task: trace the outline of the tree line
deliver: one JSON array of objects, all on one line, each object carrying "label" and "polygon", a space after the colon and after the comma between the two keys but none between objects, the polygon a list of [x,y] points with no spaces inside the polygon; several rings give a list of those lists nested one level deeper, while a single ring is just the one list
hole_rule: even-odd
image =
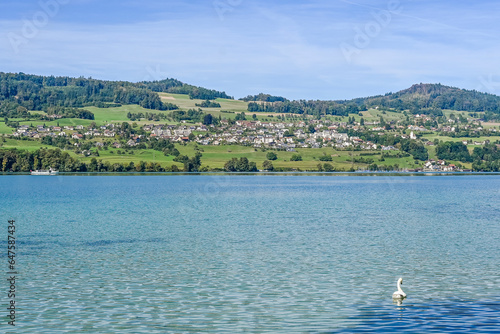
[{"label": "tree line", "polygon": [[228,95],[224,92],[208,89],[201,87],[197,87],[192,85],[186,84],[178,80],[174,79],[166,78],[168,79],[153,81],[145,81],[138,83],[141,85],[155,92],[163,92],[177,94],[187,94],[192,99],[213,100],[217,98],[232,99],[234,98]]},{"label": "tree line", "polygon": [[28,172],[32,170],[52,168],[61,172],[171,172],[196,171],[201,163],[199,155],[189,159],[184,165],[184,169],[180,169],[177,165],[163,167],[158,163],[141,161],[135,165],[134,162],[126,163],[113,163],[92,158],[90,162],[86,163],[70,156],[70,154],[59,149],[40,149],[33,152],[13,149],[5,150],[0,150],[1,172]]},{"label": "tree line", "polygon": [[245,157],[241,157],[240,159],[234,158],[226,162],[224,166],[224,170],[228,172],[257,172],[258,170],[255,162],[251,162]]},{"label": "tree line", "polygon": [[204,108],[220,108],[221,106],[218,102],[214,101],[206,100],[198,104],[198,103],[195,104],[196,106]]},{"label": "tree line", "polygon": [[254,101],[271,102],[282,102],[289,101],[285,98],[280,96],[273,96],[269,94],[260,93],[257,95],[249,95],[246,97],[239,99],[246,102]]},{"label": "tree line", "polygon": [[451,141],[439,143],[436,147],[436,154],[439,159],[448,160],[453,160],[463,162],[473,162],[472,166],[474,171],[488,171],[495,172],[500,171],[500,149],[498,145],[493,143],[487,144],[482,147],[475,147],[471,154],[467,148],[467,146],[461,142],[452,142]]},{"label": "tree line", "polygon": [[301,114],[312,115],[318,117],[322,115],[347,116],[351,113],[357,113],[360,111],[364,111],[367,109],[363,106],[358,106],[354,103],[344,104],[333,101],[305,100],[300,100],[296,101],[280,101],[272,103],[256,102],[249,102],[247,110],[250,112],[264,112]]},{"label": "tree line", "polygon": [[482,147],[475,147],[472,156],[473,162],[472,166],[473,170],[478,171],[483,171],[496,172],[500,171],[500,149],[498,145],[494,144],[488,144]]},{"label": "tree line", "polygon": [[204,120],[205,114],[201,109],[195,110],[197,109],[189,109],[188,111],[178,110],[174,110],[170,115],[170,116],[174,121],[179,122],[183,120],[188,121],[199,122],[203,122]]},{"label": "tree line", "polygon": [[138,113],[134,113],[128,112],[127,114],[127,118],[134,122],[134,121],[138,121],[142,118],[143,118],[150,121],[160,121],[160,120],[169,118],[169,115],[162,113],[155,113],[151,112],[151,113],[148,112],[144,113],[140,112]]}]

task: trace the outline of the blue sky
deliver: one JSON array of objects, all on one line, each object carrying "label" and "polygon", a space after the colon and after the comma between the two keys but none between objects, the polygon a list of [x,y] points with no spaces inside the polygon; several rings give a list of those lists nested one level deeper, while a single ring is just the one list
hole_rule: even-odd
[{"label": "blue sky", "polygon": [[108,80],[125,80],[129,81],[156,80],[172,77],[187,83],[224,91],[237,98],[262,92],[294,99],[345,99],[382,94],[407,88],[416,82],[436,83],[500,94],[500,71],[498,67],[500,28],[498,17],[500,1],[354,0],[269,1],[233,0],[184,1],[136,0],[24,0],[0,2],[0,71],[52,75],[82,76]]}]

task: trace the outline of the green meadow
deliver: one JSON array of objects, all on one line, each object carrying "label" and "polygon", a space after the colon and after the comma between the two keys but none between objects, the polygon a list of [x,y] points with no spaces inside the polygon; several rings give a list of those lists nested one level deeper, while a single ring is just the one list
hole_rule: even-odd
[{"label": "green meadow", "polygon": [[5,123],[6,122],[0,122],[0,134],[11,134],[15,129],[12,128],[7,126]]},{"label": "green meadow", "polygon": [[500,136],[491,136],[469,137],[458,137],[441,136],[437,134],[425,134],[421,137],[433,142],[436,138],[437,139],[444,142],[448,141],[457,142],[465,141],[480,142],[484,142],[485,140],[489,140],[492,142],[499,140],[500,140]]},{"label": "green meadow", "polygon": [[[354,166],[354,168],[365,168],[369,165],[361,163],[352,163],[352,155],[355,158],[360,158],[362,153],[374,153],[371,151],[337,151],[332,148],[308,149],[310,148],[299,148],[294,152],[257,149],[249,146],[233,145],[209,146],[202,146],[191,143],[187,145],[178,145],[177,147],[181,154],[190,156],[194,156],[196,152],[196,147],[202,154],[202,166],[208,166],[211,168],[223,168],[225,163],[231,159],[245,157],[251,161],[256,162],[258,169],[262,168],[262,164],[267,158],[266,156],[268,152],[274,152],[277,156],[277,160],[272,161],[273,167],[306,170],[317,170],[317,164],[331,163],[336,169],[342,169],[347,170]],[[397,164],[402,168],[410,168],[415,167],[413,158],[387,158],[382,162],[377,161],[381,156],[381,152],[373,156],[362,156],[365,158],[373,158],[378,165],[392,165]],[[172,161],[172,157],[161,158],[157,156],[162,152],[156,152],[156,161],[163,165],[180,164]],[[302,161],[292,161],[290,160],[294,154],[298,154],[302,156]],[[324,155],[328,155],[332,157],[332,161],[320,161],[319,158]],[[125,159],[133,157],[132,161],[139,161],[136,156],[131,156]],[[148,156],[152,162],[151,152]]]},{"label": "green meadow", "polygon": [[[129,150],[126,152],[122,149],[111,149],[111,148],[107,150],[99,150],[99,156],[90,156],[86,157],[80,156],[81,162],[90,162],[94,158],[98,160],[108,161],[113,164],[116,163],[127,164],[133,161],[135,165],[141,161],[148,162],[156,162],[163,166],[169,166],[176,163],[179,167],[183,164],[173,162],[173,156],[166,156],[161,152],[156,151],[152,150]],[[91,150],[95,152],[95,149]],[[130,154],[131,151],[134,154]]]},{"label": "green meadow", "polygon": [[[202,146],[191,143],[184,145],[175,145],[181,154],[193,157],[198,150],[202,155],[202,167],[218,168],[220,169],[224,168],[225,163],[233,158],[238,158],[246,157],[248,160],[256,163],[258,168],[262,170],[262,164],[267,158],[266,156],[268,152],[275,152],[278,159],[271,162],[275,168],[281,168],[307,170],[317,170],[318,164],[328,163],[334,166],[338,170],[348,170],[353,166],[355,169],[360,168],[366,168],[369,164],[357,163],[352,164],[352,157],[357,158],[364,157],[373,159],[376,164],[383,165],[397,164],[402,168],[408,168],[415,167],[412,157],[404,158],[388,158],[383,162],[379,162],[381,154],[366,156],[361,156],[360,153],[370,153],[367,151],[357,151],[353,152],[343,151],[336,151],[331,148],[311,149],[297,149],[297,152],[290,152],[271,150],[262,150],[247,146],[235,145],[209,146]],[[98,157],[92,155],[87,157],[78,156],[84,162],[89,162],[93,158],[114,163],[127,164],[131,162],[138,163],[141,161],[159,163],[162,167],[177,165],[181,170],[184,164],[173,161],[174,157],[170,155],[166,156],[161,152],[148,149],[146,150],[129,150],[110,148],[107,150],[100,149]],[[294,154],[298,154],[302,156],[302,161],[292,161],[290,160]],[[332,161],[320,161],[319,158],[324,155],[332,156]],[[91,151],[96,152],[95,147]]]},{"label": "green meadow", "polygon": [[56,149],[57,147],[49,145],[42,144],[41,142],[32,140],[24,140],[6,139],[6,141],[4,142],[0,142],[0,148],[7,149],[13,149],[13,148],[17,149],[31,151],[29,152],[35,151],[41,148]]},{"label": "green meadow", "polygon": [[195,104],[200,104],[204,100],[196,99],[190,99],[188,95],[164,93],[159,93],[160,96],[165,103],[172,103],[178,106],[181,110],[196,109],[200,108],[203,112],[212,114],[212,116],[219,117],[219,116],[223,119],[234,119],[238,113],[245,112],[247,120],[251,120],[253,114],[256,114],[257,120],[266,121],[274,120],[277,116],[282,114],[276,113],[258,112],[254,113],[248,112],[248,102],[236,100],[223,99],[219,98],[214,101],[218,102],[222,107],[212,108],[201,108]]}]

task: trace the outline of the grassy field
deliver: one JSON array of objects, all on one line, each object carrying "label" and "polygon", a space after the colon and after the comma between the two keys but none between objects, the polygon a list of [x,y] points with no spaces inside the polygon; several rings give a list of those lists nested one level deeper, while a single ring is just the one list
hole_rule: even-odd
[{"label": "grassy field", "polygon": [[[179,94],[159,93],[160,97],[161,97],[163,102],[172,103],[178,106],[180,109],[185,110],[193,108],[199,108],[196,104],[200,104],[204,100],[196,99],[190,99],[188,95]],[[235,112],[247,112],[248,103],[243,101],[226,99],[219,99],[221,98],[215,100],[222,106],[219,108],[201,108],[204,111],[218,111],[223,110]]]},{"label": "grassy field", "polygon": [[75,126],[80,125],[87,126],[91,124],[92,122],[91,120],[87,120],[71,118],[65,118],[61,119],[52,121],[35,121],[37,120],[29,121],[23,121],[19,122],[21,126],[22,125],[31,125],[36,126],[40,125],[53,126]]},{"label": "grassy field", "polygon": [[13,148],[32,152],[37,150],[41,148],[56,149],[57,147],[49,145],[42,144],[41,142],[37,141],[20,140],[10,139],[6,139],[6,142],[0,142],[1,145],[0,148],[5,149],[13,149]]},{"label": "grassy field", "polygon": [[500,123],[492,122],[483,122],[482,125],[485,129],[496,128],[494,129],[500,130]]},{"label": "grassy field", "polygon": [[362,116],[359,116],[359,113],[351,114],[347,116],[329,116],[326,118],[333,121],[342,122],[348,122],[350,118],[354,117],[355,121],[359,123],[362,117],[366,122],[370,122],[379,121],[382,116],[385,122],[396,121],[404,121],[407,117],[402,113],[395,112],[389,111],[383,111],[375,109],[369,109],[369,110],[361,112]]},{"label": "grassy field", "polygon": [[[402,121],[406,119],[406,115],[405,117],[403,113],[394,112],[390,111],[383,111],[376,109],[369,109],[368,111],[364,111],[362,112],[364,120],[370,122],[375,121],[379,121],[382,116],[385,122],[396,121]],[[356,121],[360,121],[361,117],[357,115],[355,117]]]},{"label": "grassy field", "polygon": [[5,123],[6,122],[0,122],[0,134],[11,134],[15,129],[12,128],[7,126]]},{"label": "grassy field", "polygon": [[[225,163],[232,158],[237,158],[246,157],[251,161],[256,163],[258,168],[262,169],[262,164],[267,158],[266,156],[268,152],[275,152],[279,159],[272,161],[274,167],[307,170],[316,170],[318,164],[322,164],[327,163],[318,159],[323,155],[331,155],[333,161],[327,162],[333,165],[337,169],[341,169],[348,170],[353,166],[352,161],[351,152],[341,151],[336,151],[331,148],[311,149],[297,149],[297,152],[290,152],[267,150],[265,151],[251,147],[236,145],[214,146],[199,146],[191,143],[187,145],[178,145],[176,146],[182,155],[186,155],[190,157],[194,156],[196,152],[196,147],[202,152],[202,167],[219,168],[223,168]],[[131,150],[127,153],[123,150],[117,149],[99,150],[99,157],[78,157],[84,162],[89,162],[93,158],[114,163],[127,163],[134,162],[135,165],[141,161],[149,162],[150,161],[159,163],[162,167],[176,165],[182,170],[182,163],[173,161],[174,156],[164,156],[161,152],[150,150]],[[397,163],[401,168],[414,166],[412,157],[399,159],[387,159],[383,162],[379,162],[380,154],[373,156],[365,156],[365,158],[373,158],[378,165],[388,165]],[[301,154],[303,161],[290,161],[293,154]],[[355,163],[353,168],[366,168],[368,164]],[[361,152],[353,152],[354,158],[359,158]]]},{"label": "grassy field", "polygon": [[[337,151],[330,147],[317,149],[299,148],[294,152],[256,149],[252,147],[236,145],[212,146],[202,146],[192,143],[185,145],[175,144],[181,154],[193,157],[198,149],[202,154],[202,167],[223,168],[225,163],[232,158],[246,157],[251,161],[256,163],[258,168],[262,170],[262,164],[267,158],[267,152],[276,152],[278,159],[271,162],[275,168],[282,168],[306,170],[317,170],[319,164],[329,163],[333,165],[336,170],[348,170],[352,167],[356,169],[364,169],[368,168],[368,163],[353,163],[352,160],[361,158],[370,159],[379,166],[397,165],[401,168],[411,168],[422,167],[422,162],[415,162],[412,157],[397,158],[385,157],[384,161],[380,161],[382,152],[366,151]],[[72,156],[79,159],[83,162],[89,163],[93,157],[99,160],[108,161],[112,164],[116,163],[125,164],[132,162],[137,165],[140,161],[158,163],[164,167],[175,165],[182,169],[184,164],[173,161],[174,156],[165,156],[162,152],[151,150],[129,150],[110,148],[108,150],[100,149],[98,158],[94,155],[86,157],[71,151],[66,151]],[[41,148],[56,149],[55,146],[46,145],[36,141],[7,139],[0,143],[2,148],[15,148],[30,151],[34,151]],[[429,158],[436,159],[434,147],[428,147]],[[293,154],[300,154],[303,161],[290,161]],[[320,161],[319,158],[324,155],[332,157],[332,161]],[[470,168],[471,164],[462,163],[465,167]],[[394,154],[394,152],[388,152],[385,154]],[[450,160],[450,163],[459,163]],[[92,151],[96,151],[95,146]],[[468,147],[472,151],[473,147]],[[367,153],[371,155],[361,155]]]},{"label": "grassy field", "polygon": [[460,111],[444,109],[443,111],[442,109],[443,114],[447,117],[445,118],[451,118],[449,117],[453,114],[458,118],[460,114],[461,115],[465,118],[470,118],[469,113],[465,111]]},{"label": "grassy field", "polygon": [[124,105],[124,106],[113,108],[108,108],[86,107],[85,109],[95,114],[95,122],[99,125],[111,123],[118,123],[130,121],[126,116],[128,112],[135,113],[147,113],[145,112],[152,113],[150,112],[159,113],[168,113],[156,110],[146,109],[138,105]]},{"label": "grassy field", "polygon": [[[98,160],[108,161],[113,164],[116,163],[127,164],[131,162],[135,164],[139,163],[140,161],[149,162],[156,162],[163,166],[169,166],[173,164],[181,165],[183,165],[177,162],[173,162],[173,156],[164,156],[162,152],[151,150],[139,150],[129,151],[135,154],[127,154],[124,150],[116,149],[111,149],[107,150],[99,150],[99,157],[92,156],[86,157],[80,156],[81,161],[88,163],[92,158],[96,158]],[[121,152],[122,154],[117,153]]]},{"label": "grassy field", "polygon": [[[216,117],[220,116],[224,119],[234,119],[237,113],[245,112],[247,120],[251,120],[252,114],[255,114],[248,111],[248,102],[237,100],[223,99],[219,98],[214,101],[219,103],[222,107],[214,108],[201,108],[204,113],[209,113]],[[164,93],[159,93],[160,96],[163,102],[176,104],[181,110],[196,109],[200,108],[200,107],[195,104],[200,104],[204,100],[196,99],[190,99],[188,95]],[[255,112],[257,120],[264,121],[274,120],[277,116],[282,114],[275,113],[259,112]]]},{"label": "grassy field", "polygon": [[441,136],[436,134],[426,134],[421,137],[433,142],[436,138],[437,139],[444,142],[449,141],[455,142],[471,140],[473,142],[477,141],[478,142],[482,142],[486,140],[490,140],[492,142],[499,140],[500,140],[500,136],[491,136],[471,137],[467,137],[469,138],[463,137],[457,138],[445,136]]},{"label": "grassy field", "polygon": [[[209,166],[212,168],[223,168],[224,164],[232,158],[237,158],[246,157],[251,161],[256,162],[258,168],[262,168],[262,164],[267,158],[266,156],[268,152],[274,152],[279,156],[277,160],[272,161],[273,167],[288,168],[299,168],[302,170],[316,170],[318,164],[330,163],[337,169],[343,169],[348,170],[353,166],[352,161],[351,152],[345,151],[337,151],[332,148],[308,149],[297,149],[297,152],[291,152],[267,150],[265,151],[251,147],[235,145],[227,145],[223,146],[198,146],[202,151],[202,166]],[[404,158],[388,158],[381,162],[379,160],[382,154],[378,153],[377,155],[371,156],[364,156],[364,158],[372,158],[377,165],[393,165],[397,163],[401,168],[410,168],[414,166],[412,157]],[[179,146],[178,148],[182,155],[194,156],[195,152],[194,145],[190,144],[185,146]],[[303,161],[290,161],[293,154],[301,154]],[[333,157],[331,162],[320,161],[319,158],[324,155],[328,155]],[[354,163],[354,168],[365,168],[369,165],[360,163]],[[356,151],[352,153],[355,158],[359,158],[361,153],[365,153],[369,151]]]}]

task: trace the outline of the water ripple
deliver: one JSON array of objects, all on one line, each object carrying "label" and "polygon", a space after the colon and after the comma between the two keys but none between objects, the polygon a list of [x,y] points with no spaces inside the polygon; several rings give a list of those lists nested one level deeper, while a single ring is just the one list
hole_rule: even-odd
[{"label": "water ripple", "polygon": [[[5,178],[0,189],[3,216],[13,216],[7,209],[17,213],[19,250],[17,297],[19,327],[15,333],[177,333],[192,332],[215,333],[272,333],[429,332],[496,332],[500,326],[499,289],[500,284],[498,246],[500,239],[498,217],[500,177],[420,178],[403,177],[396,182],[386,177],[235,177],[218,184],[214,192],[204,192],[213,178],[201,176],[161,177],[61,178],[55,185],[52,178],[30,178],[29,187],[17,187],[18,177]],[[393,305],[391,297],[397,278],[403,276],[408,297],[401,306]],[[50,198],[45,195],[50,186]],[[6,239],[0,245],[5,249]]]},{"label": "water ripple", "polygon": [[420,304],[404,303],[404,306],[379,305],[361,309],[353,320],[360,322],[349,328],[345,328],[329,332],[334,333],[392,332],[397,333],[408,332],[445,333],[494,333],[500,331],[500,303],[496,301],[472,301],[456,300],[454,301],[434,301],[428,304]]}]

